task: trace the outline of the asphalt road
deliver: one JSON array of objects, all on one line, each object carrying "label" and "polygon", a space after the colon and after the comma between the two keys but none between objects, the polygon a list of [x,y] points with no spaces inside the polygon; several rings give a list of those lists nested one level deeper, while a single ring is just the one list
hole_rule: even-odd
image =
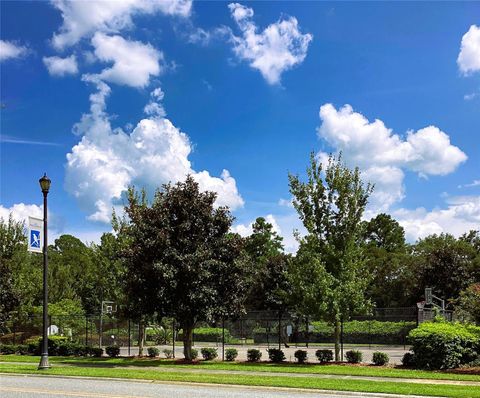
[{"label": "asphalt road", "polygon": [[[210,385],[178,384],[126,381],[120,380],[90,379],[51,377],[20,376],[0,375],[0,397],[5,398],[17,398],[21,397],[46,398],[72,397],[89,398],[138,398],[142,397],[181,398],[280,398],[284,397],[301,398],[352,398],[353,394],[331,393],[322,393],[270,388],[249,388],[233,386],[214,386]],[[368,394],[369,398],[380,397],[381,395]]]}]

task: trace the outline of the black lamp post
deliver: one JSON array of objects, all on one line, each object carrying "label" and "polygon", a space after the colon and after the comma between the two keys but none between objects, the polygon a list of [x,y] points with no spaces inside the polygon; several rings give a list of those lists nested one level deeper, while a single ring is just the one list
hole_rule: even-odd
[{"label": "black lamp post", "polygon": [[50,368],[48,357],[48,265],[47,250],[48,246],[47,231],[47,196],[51,185],[51,181],[45,173],[43,177],[39,179],[40,186],[43,194],[43,205],[44,215],[43,232],[44,236],[43,249],[43,318],[43,336],[41,357],[38,369],[41,370]]}]

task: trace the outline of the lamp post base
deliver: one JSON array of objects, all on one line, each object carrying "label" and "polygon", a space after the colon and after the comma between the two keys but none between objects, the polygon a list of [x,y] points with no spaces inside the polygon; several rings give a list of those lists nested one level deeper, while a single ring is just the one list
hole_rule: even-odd
[{"label": "lamp post base", "polygon": [[38,370],[42,370],[51,368],[51,366],[49,364],[48,354],[42,354],[41,357],[40,364],[39,362]]}]

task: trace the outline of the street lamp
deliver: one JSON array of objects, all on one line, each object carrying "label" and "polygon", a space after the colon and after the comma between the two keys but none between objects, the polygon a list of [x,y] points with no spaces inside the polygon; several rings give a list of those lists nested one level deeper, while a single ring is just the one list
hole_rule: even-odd
[{"label": "street lamp", "polygon": [[43,227],[44,240],[43,245],[43,314],[43,336],[41,356],[40,362],[38,368],[40,370],[50,368],[48,357],[48,265],[47,250],[48,246],[47,231],[47,196],[51,185],[51,181],[45,173],[43,177],[39,179],[40,186],[43,194],[43,208],[44,212]]}]

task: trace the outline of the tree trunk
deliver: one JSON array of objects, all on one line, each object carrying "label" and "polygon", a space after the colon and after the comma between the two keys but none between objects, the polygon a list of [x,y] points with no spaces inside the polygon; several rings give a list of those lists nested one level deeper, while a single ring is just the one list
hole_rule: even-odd
[{"label": "tree trunk", "polygon": [[187,325],[183,325],[182,330],[183,328],[183,336],[184,354],[184,358],[189,361],[192,360],[192,355],[191,353],[192,347],[193,327],[194,326],[189,324]]},{"label": "tree trunk", "polygon": [[336,320],[335,323],[335,329],[334,333],[335,341],[335,361],[337,362],[342,360],[340,357],[340,346],[341,330],[341,326],[340,321]]},{"label": "tree trunk", "polygon": [[144,319],[145,318],[141,317],[139,323],[139,335],[138,339],[139,349],[139,356],[142,357],[143,355],[144,344],[145,336],[145,324]]}]

